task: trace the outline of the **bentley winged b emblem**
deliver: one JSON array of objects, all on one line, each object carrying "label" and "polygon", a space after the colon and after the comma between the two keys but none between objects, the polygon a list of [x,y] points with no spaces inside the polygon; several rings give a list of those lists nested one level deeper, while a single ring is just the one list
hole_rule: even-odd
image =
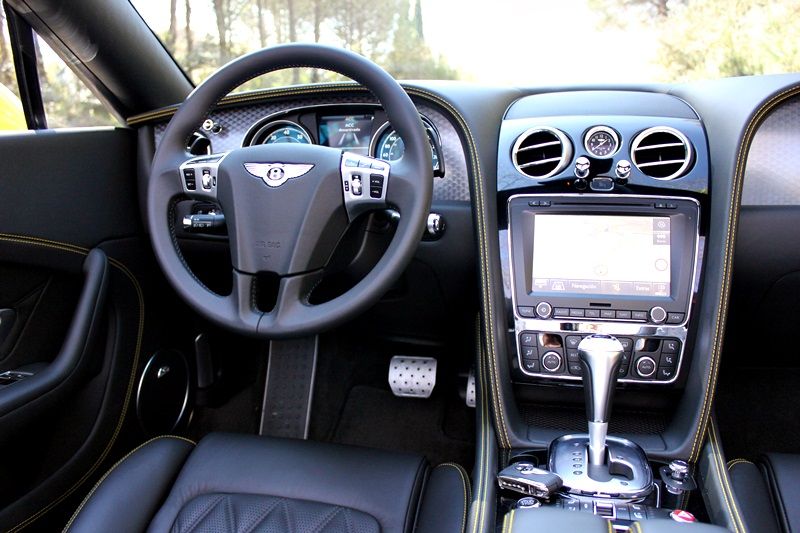
[{"label": "bentley winged b emblem", "polygon": [[277,163],[244,163],[244,167],[250,174],[263,180],[265,184],[271,187],[278,187],[290,179],[301,177],[310,171],[315,166],[312,164],[301,164]]}]

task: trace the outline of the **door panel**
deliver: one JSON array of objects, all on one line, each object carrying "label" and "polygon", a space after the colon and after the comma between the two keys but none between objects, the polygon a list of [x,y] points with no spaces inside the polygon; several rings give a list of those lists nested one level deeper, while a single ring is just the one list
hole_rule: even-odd
[{"label": "door panel", "polygon": [[149,349],[143,338],[145,324],[143,280],[154,270],[140,227],[135,175],[135,134],[124,128],[39,131],[0,136],[0,160],[5,161],[0,186],[3,208],[0,212],[0,309],[11,309],[16,318],[4,339],[0,339],[0,371],[34,368],[36,375],[0,388],[0,510],[0,529],[55,530],[61,528],[81,497],[115,454],[127,434],[133,388],[143,349]]}]

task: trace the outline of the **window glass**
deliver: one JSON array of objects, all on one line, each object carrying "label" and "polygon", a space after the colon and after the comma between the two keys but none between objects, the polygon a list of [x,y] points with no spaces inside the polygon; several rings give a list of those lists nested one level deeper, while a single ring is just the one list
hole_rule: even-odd
[{"label": "window glass", "polygon": [[0,38],[0,131],[17,130],[25,130],[27,127],[22,106],[19,95],[9,37],[4,10],[0,7],[0,25],[2,25],[2,34]]},{"label": "window glass", "polygon": [[99,126],[119,125],[119,121],[115,118],[77,75],[49,46],[42,38],[37,35],[38,65],[40,85],[48,128]]},{"label": "window glass", "polygon": [[[800,0],[560,0],[556,1],[500,0],[130,0],[196,84],[230,59],[266,46],[295,41],[318,42],[353,50],[375,61],[399,79],[461,79],[496,84],[519,84],[667,82],[798,71],[800,64],[797,25],[800,18]],[[329,80],[327,73],[289,72],[262,82],[269,85]]]}]

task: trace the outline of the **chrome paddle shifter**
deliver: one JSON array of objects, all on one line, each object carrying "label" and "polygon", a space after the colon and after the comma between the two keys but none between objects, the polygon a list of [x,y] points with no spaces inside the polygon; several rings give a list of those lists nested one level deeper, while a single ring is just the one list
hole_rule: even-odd
[{"label": "chrome paddle shifter", "polygon": [[645,497],[653,490],[653,474],[643,450],[636,444],[628,440],[607,435],[613,394],[624,349],[621,343],[613,336],[596,334],[583,339],[578,346],[579,355],[582,366],[588,424],[588,435],[565,435],[553,441],[550,446],[548,464],[551,471],[563,479],[563,490],[572,494],[633,500]]},{"label": "chrome paddle shifter", "polygon": [[583,369],[583,381],[589,430],[589,465],[600,466],[605,464],[606,440],[612,400],[618,372],[624,350],[622,345],[615,337],[604,335],[592,335],[582,340],[578,347],[579,356]]}]

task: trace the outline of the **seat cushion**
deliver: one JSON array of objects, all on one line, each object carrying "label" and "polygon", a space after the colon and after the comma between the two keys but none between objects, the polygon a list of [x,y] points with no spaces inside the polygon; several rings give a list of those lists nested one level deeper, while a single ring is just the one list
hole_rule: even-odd
[{"label": "seat cushion", "polygon": [[389,533],[424,532],[461,532],[464,528],[469,489],[465,472],[456,465],[443,465],[431,471],[423,457],[349,446],[231,434],[211,434],[193,448],[187,441],[170,438],[157,439],[142,446],[114,467],[95,488],[76,514],[68,531],[169,532],[183,533],[252,531]]},{"label": "seat cushion", "polygon": [[800,531],[800,455],[786,454],[766,454],[754,462],[739,460],[731,461],[729,468],[730,478],[748,530],[768,533],[783,531]]}]

